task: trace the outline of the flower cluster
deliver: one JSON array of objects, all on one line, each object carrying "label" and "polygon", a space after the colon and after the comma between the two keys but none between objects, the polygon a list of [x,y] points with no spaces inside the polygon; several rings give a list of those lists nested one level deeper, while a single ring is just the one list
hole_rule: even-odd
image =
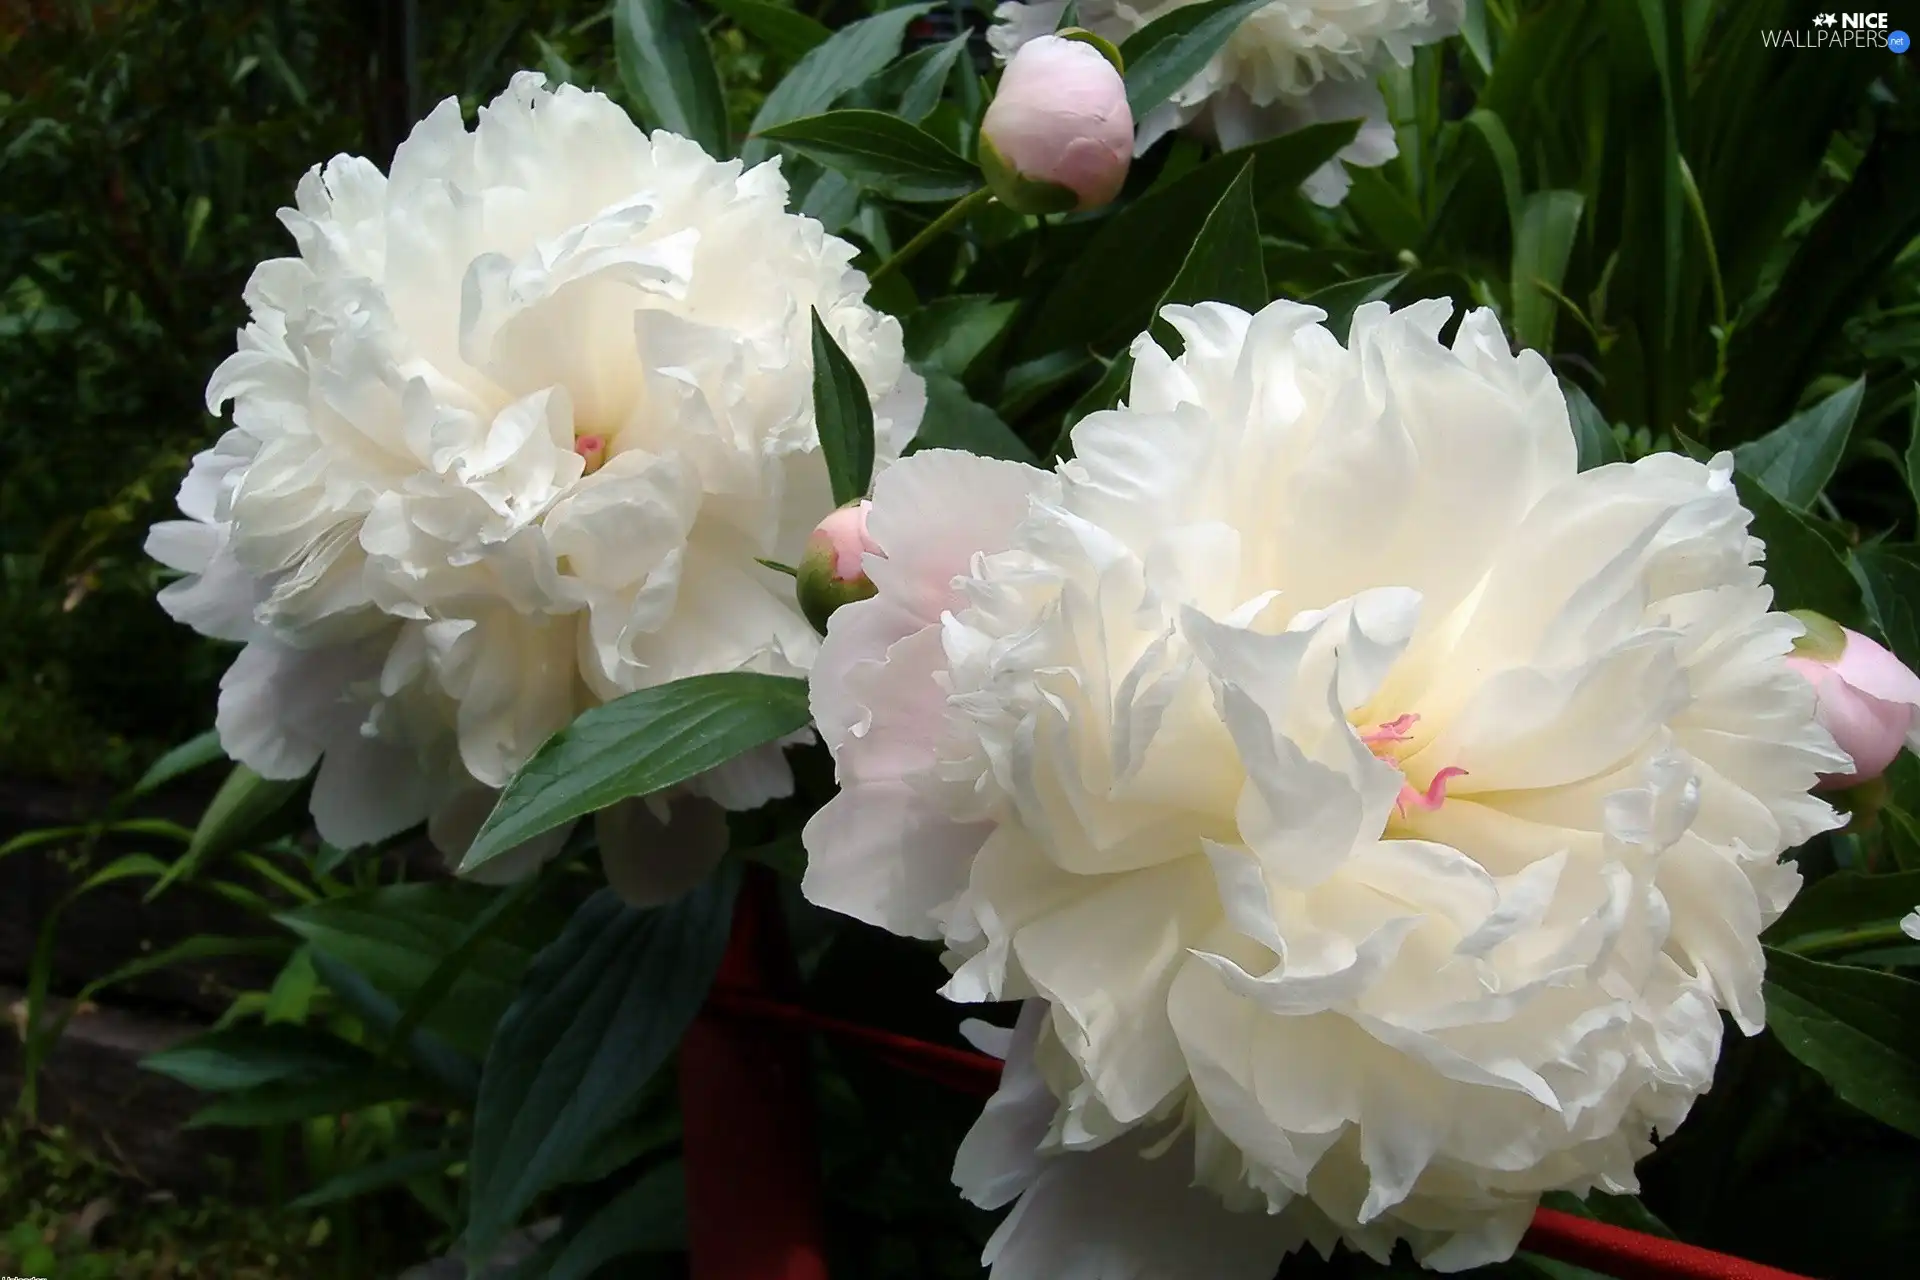
[{"label": "flower cluster", "polygon": [[1725,456],[1705,464],[1667,453],[1579,474],[1563,396],[1544,359],[1512,350],[1489,312],[1470,313],[1446,346],[1447,303],[1362,307],[1343,346],[1312,309],[1280,301],[1253,315],[1217,303],[1167,309],[1184,354],[1139,339],[1127,407],[1086,419],[1058,473],[940,451],[910,457],[878,481],[867,523],[874,597],[838,611],[813,672],[813,706],[843,787],[805,831],[814,901],[947,948],[954,1000],[1026,1000],[1001,1090],[961,1152],[955,1178],[983,1206],[1018,1201],[988,1250],[1001,1278],[1193,1274],[1263,1280],[1290,1248],[1343,1241],[1382,1259],[1403,1239],[1429,1267],[1456,1270],[1510,1255],[1544,1191],[1632,1190],[1635,1164],[1711,1083],[1725,1009],[1750,1034],[1762,1025],[1760,929],[1792,898],[1800,877],[1778,854],[1838,821],[1809,789],[1846,760],[1814,718],[1814,694],[1787,662],[1801,623],[1774,611]]},{"label": "flower cluster", "polygon": [[[149,552],[186,576],[161,593],[170,614],[206,634],[246,645],[222,682],[217,726],[228,753],[269,778],[295,778],[319,765],[311,806],[322,837],[343,847],[379,840],[428,819],[437,843],[457,854],[517,767],[586,706],[679,677],[734,669],[802,675],[819,645],[784,578],[755,559],[796,559],[813,524],[833,506],[812,416],[810,322],[816,308],[871,390],[880,462],[896,458],[917,427],[925,393],[904,366],[899,324],[867,306],[852,247],[789,211],[777,163],[745,171],[670,133],[645,134],[610,100],[522,73],[468,131],[456,101],[443,102],[398,149],[388,173],[344,155],[307,175],[284,218],[300,256],[262,263],[245,291],[253,319],[207,389],[210,409],[232,402],[234,426],[195,461],[179,495],[185,520],[156,527]],[[704,778],[696,788],[725,806],[747,807],[792,789],[777,747]],[[556,837],[497,868],[510,875],[554,846]]]},{"label": "flower cluster", "polygon": [[[1304,191],[1321,205],[1338,205],[1350,185],[1343,165],[1378,167],[1398,154],[1393,129],[1375,79],[1389,63],[1408,66],[1417,47],[1439,41],[1459,28],[1465,0],[1372,0],[1360,4],[1332,0],[1275,0],[1246,18],[1225,45],[1196,76],[1140,121],[1135,150],[1142,152],[1171,131],[1189,127],[1222,147],[1235,148],[1326,121],[1363,120],[1357,138],[1307,181]],[[1002,57],[1055,30],[1067,10],[1067,0],[1011,0],[995,9],[998,22],[988,38]],[[1117,45],[1142,27],[1195,0],[1163,0],[1136,6],[1113,0],[1082,0],[1075,6],[1080,24]]]},{"label": "flower cluster", "polygon": [[[1726,1013],[1748,1035],[1763,1025],[1761,935],[1801,883],[1784,852],[1842,821],[1819,793],[1871,782],[1920,734],[1920,679],[1876,643],[1817,615],[1779,613],[1725,454],[1704,462],[1666,452],[1582,472],[1562,387],[1543,356],[1513,348],[1492,312],[1369,303],[1338,337],[1311,306],[1169,306],[1133,345],[1126,402],[1078,422],[1070,459],[1051,469],[941,448],[906,455],[927,404],[898,322],[870,306],[854,248],[793,211],[777,163],[745,169],[669,132],[643,133],[607,98],[521,74],[470,130],[450,100],[412,132],[386,172],[347,156],[313,170],[284,216],[299,256],[262,263],[245,291],[252,318],[206,393],[234,425],[197,459],[148,550],[182,576],[160,595],[173,617],[242,648],[222,683],[216,726],[228,754],[270,779],[305,777],[321,837],[358,847],[421,825],[456,858],[536,749],[591,707],[684,677],[744,671],[803,678],[841,789],[805,826],[805,893],[814,903],[944,949],[952,1001],[1020,1003],[1016,1026],[967,1028],[1006,1071],[953,1168],[966,1198],[1007,1212],[985,1255],[999,1280],[1268,1279],[1290,1250],[1348,1245],[1385,1261],[1402,1242],[1429,1268],[1457,1271],[1511,1255],[1544,1193],[1633,1190],[1636,1164],[1711,1085]],[[1307,185],[1325,203],[1394,150],[1374,76],[1459,23],[1462,0],[1272,0],[1134,134],[1125,83],[1107,46],[1177,6],[1080,0],[1081,29],[1054,34],[1064,3],[1002,5],[995,47],[1013,56],[951,208],[898,246],[877,281],[970,211],[998,199],[1000,219],[1094,209],[1116,198],[1135,149],[1186,126],[1230,147],[1320,120],[1366,118],[1356,141]],[[596,816],[606,875],[630,902],[664,901],[706,877],[738,811],[794,791],[784,755],[811,730]],[[962,355],[915,346],[945,403],[1011,455],[1024,443],[968,395],[1021,304],[971,296],[935,313]],[[874,434],[869,495],[864,412],[839,412],[823,446],[813,398],[816,315],[863,381]],[[486,878],[515,878],[560,848],[564,825],[485,865]],[[1017,261],[989,233],[961,251],[1017,272]],[[884,212],[860,233],[885,252]],[[867,107],[835,127],[874,129]]]}]

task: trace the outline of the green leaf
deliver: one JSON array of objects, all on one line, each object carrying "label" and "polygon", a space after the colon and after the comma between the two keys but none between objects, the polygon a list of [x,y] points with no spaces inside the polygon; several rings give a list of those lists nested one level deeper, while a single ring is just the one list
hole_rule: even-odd
[{"label": "green leaf", "polygon": [[1619,442],[1605,418],[1581,387],[1562,379],[1561,386],[1566,400],[1570,423],[1578,446],[1578,466],[1581,471],[1624,460],[1624,455]]},{"label": "green leaf", "polygon": [[1781,503],[1752,478],[1736,472],[1734,479],[1741,501],[1754,516],[1749,530],[1766,544],[1766,576],[1776,592],[1775,607],[1782,610],[1811,609],[1848,626],[1860,626],[1865,618],[1859,587],[1848,568],[1845,554],[1838,541],[1810,517]]},{"label": "green leaf", "polygon": [[911,365],[924,373],[941,372],[959,379],[1005,327],[1017,308],[1018,302],[997,300],[991,295],[975,294],[936,298],[911,313],[903,321],[905,351]]},{"label": "green leaf", "polygon": [[162,755],[127,793],[128,798],[146,795],[178,778],[224,757],[217,731],[210,730],[173,748]]},{"label": "green leaf", "polygon": [[1139,121],[1197,75],[1231,37],[1243,21],[1271,0],[1205,0],[1173,10],[1145,26],[1126,40],[1120,50],[1124,65],[1128,103],[1134,118]]},{"label": "green leaf", "polygon": [[[400,1019],[389,1035],[390,1043],[401,1043],[416,1027],[426,1024],[440,1012],[445,1002],[497,938],[509,938],[546,878],[535,874],[492,896],[492,900],[466,923],[460,934],[436,960],[432,969],[408,997]],[[498,1018],[494,1017],[484,1023],[489,1036]],[[524,965],[517,965],[515,980]]]},{"label": "green leaf", "polygon": [[923,59],[902,96],[899,111],[900,118],[916,124],[925,119],[939,103],[956,62],[966,51],[972,38],[971,32],[964,32],[941,45],[914,55]]},{"label": "green leaf", "polygon": [[1464,44],[1483,74],[1490,73],[1493,67],[1493,54],[1488,34],[1485,0],[1467,0],[1461,23],[1460,33]]},{"label": "green leaf", "polygon": [[375,1064],[358,1071],[339,1073],[313,1079],[281,1080],[233,1092],[195,1113],[186,1123],[187,1128],[222,1127],[260,1127],[293,1123],[323,1116],[336,1116],[421,1096],[426,1086],[420,1077],[407,1070]]},{"label": "green leaf", "polygon": [[460,867],[468,872],[531,838],[621,800],[660,791],[806,726],[809,716],[805,681],[743,671],[686,678],[630,694],[586,712],[542,746],[507,786]]},{"label": "green leaf", "polygon": [[676,1251],[684,1247],[686,1214],[684,1170],[678,1160],[657,1166],[625,1188],[573,1233],[546,1274],[546,1280],[590,1280],[608,1262],[637,1253]]},{"label": "green leaf", "polygon": [[729,18],[745,32],[784,61],[795,62],[831,37],[831,31],[819,22],[794,8],[761,0],[710,0],[714,8]]},{"label": "green leaf", "polygon": [[1339,341],[1346,342],[1353,314],[1360,306],[1385,299],[1406,277],[1405,271],[1364,277],[1339,282],[1316,291],[1299,300],[1304,304],[1316,307],[1328,313],[1324,325]]},{"label": "green leaf", "polygon": [[965,195],[980,185],[980,175],[972,165],[913,123],[886,112],[863,109],[842,109],[791,121],[764,129],[758,136],[780,142],[886,198],[910,202],[948,202]]},{"label": "green leaf", "polygon": [[402,1185],[416,1178],[442,1174],[459,1159],[456,1154],[444,1151],[408,1151],[385,1159],[357,1166],[330,1178],[291,1202],[291,1208],[309,1210],[365,1196],[371,1193]]},{"label": "green leaf", "polygon": [[[1843,330],[1887,285],[1893,263],[1920,232],[1920,131],[1908,125],[1877,128],[1847,187],[1831,200],[1807,232],[1766,300],[1738,326],[1729,349],[1726,397],[1718,418],[1729,425],[1775,421],[1790,413],[1803,387],[1824,368],[1844,338]],[[1762,142],[1761,171],[1754,177],[1752,196],[1765,198],[1764,183],[1778,184],[1777,143]],[[1808,110],[1803,101],[1786,105],[1782,128],[1804,127]],[[1756,252],[1779,253],[1778,235]],[[1746,210],[1735,210],[1719,222],[1736,221]],[[1827,138],[1820,137],[1817,148],[1827,150]],[[1871,80],[1871,72],[1860,72],[1860,81]]]},{"label": "green leaf", "polygon": [[1560,306],[1559,296],[1584,206],[1584,196],[1576,190],[1547,190],[1526,196],[1515,235],[1510,286],[1513,335],[1521,345],[1546,353],[1553,352],[1553,338]]},{"label": "green leaf", "polygon": [[1909,494],[1915,498],[1916,508],[1920,510],[1920,382],[1913,387],[1913,398],[1910,410],[1909,441],[1904,458],[1904,464]]},{"label": "green leaf", "polygon": [[[431,1031],[422,1028],[407,1035],[401,1045],[409,1062],[421,1073],[413,1077],[420,1084],[412,1092],[414,1097],[430,1093],[463,1107],[470,1105],[478,1089],[478,1064]],[[373,1034],[390,1039],[402,1016],[399,1006],[356,970],[325,951],[310,947],[307,952],[315,976],[341,1004],[359,1018]]]},{"label": "green leaf", "polygon": [[1867,605],[1874,623],[1892,651],[1910,668],[1920,670],[1920,547],[1879,544],[1857,548],[1854,559],[1866,589]]},{"label": "green leaf", "polygon": [[1508,214],[1510,231],[1516,245],[1524,218],[1524,193],[1518,153],[1511,136],[1499,115],[1490,108],[1480,107],[1469,113],[1465,121],[1485,142],[1496,166]]},{"label": "green leaf", "polygon": [[1860,968],[1825,964],[1771,948],[1766,954],[1768,1026],[1792,1055],[1824,1077],[1840,1098],[1869,1115],[1912,1136],[1920,1137],[1920,985],[1907,979]]},{"label": "green leaf", "polygon": [[760,136],[773,126],[828,110],[843,95],[854,90],[885,68],[896,57],[907,26],[934,6],[923,3],[892,9],[843,27],[822,44],[808,52],[785,78],[772,90],[753,119],[741,156],[748,165],[760,163],[772,153],[771,143]]},{"label": "green leaf", "polygon": [[931,372],[926,375],[927,407],[919,431],[905,452],[912,453],[931,448],[946,448],[1031,464],[1037,461],[1032,451],[1000,418],[992,409],[973,400],[957,380],[946,374]]},{"label": "green leaf", "polygon": [[[550,913],[501,919],[523,887],[502,891],[456,881],[391,885],[328,899],[281,914],[279,921],[298,936],[357,971],[391,999],[411,1005],[439,978],[447,987],[419,1022],[475,1058],[483,1056],[495,1025],[513,999],[531,958],[559,926]],[[442,965],[458,954],[465,960],[449,977],[439,977]]]},{"label": "green leaf", "polygon": [[1066,413],[1052,453],[1058,458],[1072,457],[1072,432],[1079,423],[1091,414],[1114,408],[1130,383],[1133,361],[1130,353],[1121,353],[1110,362],[1100,378]]},{"label": "green leaf", "polygon": [[1752,476],[1778,500],[1801,511],[1810,509],[1834,473],[1845,452],[1865,390],[1865,380],[1860,378],[1758,439],[1736,446],[1734,453],[1737,467]]},{"label": "green leaf", "polygon": [[1920,903],[1920,871],[1870,875],[1841,870],[1805,887],[1763,935],[1765,942],[1804,955],[1820,955],[1902,942],[1897,924]]},{"label": "green leaf", "polygon": [[1178,273],[1155,308],[1154,334],[1163,347],[1176,351],[1184,344],[1160,314],[1166,306],[1218,300],[1255,313],[1270,300],[1261,246],[1257,212],[1254,204],[1252,166],[1245,166],[1221,196],[1189,250]]},{"label": "green leaf", "polygon": [[376,1061],[365,1051],[325,1032],[304,1026],[286,1023],[238,1026],[207,1032],[143,1058],[140,1066],[204,1092],[221,1092],[245,1089],[276,1081],[311,1078],[366,1069]]},{"label": "green leaf", "polygon": [[537,958],[487,1057],[475,1112],[466,1245],[483,1257],[539,1193],[561,1182],[627,1108],[676,1047],[706,996],[729,936],[737,872],[725,863],[720,873],[674,903],[645,912],[624,906],[610,890],[602,889],[580,907],[561,936]]},{"label": "green leaf", "polygon": [[731,151],[724,94],[699,17],[679,0],[617,0],[613,8],[615,49],[620,77],[628,93],[648,122],[698,142],[711,156],[726,157]]},{"label": "green leaf", "polygon": [[871,402],[859,372],[838,345],[815,310],[812,322],[813,398],[817,430],[836,505],[844,505],[866,496],[870,488],[875,456],[874,429]]},{"label": "green leaf", "polygon": [[1189,250],[1223,195],[1245,169],[1252,167],[1255,207],[1264,209],[1271,200],[1290,196],[1305,178],[1354,138],[1357,121],[1313,126],[1217,157],[1123,207],[1105,220],[1042,302],[1020,344],[1020,358],[1034,358],[1061,351],[1112,350],[1145,330],[1156,306],[1179,273]]},{"label": "green leaf", "polygon": [[85,1002],[107,988],[146,974],[190,964],[197,960],[226,959],[238,956],[285,956],[290,944],[283,938],[247,938],[218,935],[195,935],[170,946],[143,955],[87,983],[76,998],[75,1004]]},{"label": "green leaf", "polygon": [[145,895],[150,902],[172,884],[190,876],[245,845],[300,792],[304,780],[267,780],[243,765],[236,765],[206,809],[186,851]]}]

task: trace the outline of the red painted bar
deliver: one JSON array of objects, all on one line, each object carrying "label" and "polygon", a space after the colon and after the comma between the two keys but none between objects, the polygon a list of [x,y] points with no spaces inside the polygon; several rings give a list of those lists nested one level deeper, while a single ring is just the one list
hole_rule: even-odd
[{"label": "red painted bar", "polygon": [[[1522,1243],[1523,1250],[1625,1280],[1810,1280],[1801,1276],[1676,1241],[1541,1208]],[[989,1056],[927,1042],[817,1014],[759,991],[717,986],[707,1006],[709,1020],[783,1027],[794,1033],[813,1031],[863,1048],[895,1068],[925,1077],[956,1091],[987,1097],[996,1089],[1002,1064]],[[693,1280],[746,1280],[745,1273],[705,1269],[698,1254],[694,1257]],[[756,1275],[772,1280],[803,1273],[767,1271]],[[687,1143],[691,1170],[692,1136]]]},{"label": "red painted bar", "polygon": [[770,873],[748,867],[737,901],[733,931],[708,1007],[689,1029],[679,1052],[679,1084],[683,1113],[683,1145],[691,1274],[699,1280],[826,1280],[806,1030],[774,1019],[745,1019],[717,1014],[730,1000],[767,1001],[771,992],[790,991],[797,980]]}]

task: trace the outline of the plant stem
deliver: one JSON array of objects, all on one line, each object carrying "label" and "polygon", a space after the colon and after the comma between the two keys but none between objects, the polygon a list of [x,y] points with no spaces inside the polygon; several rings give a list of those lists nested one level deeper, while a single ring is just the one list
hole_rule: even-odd
[{"label": "plant stem", "polygon": [[992,199],[991,190],[983,187],[961,198],[943,212],[876,268],[869,276],[869,286],[876,285],[900,269],[936,239]]}]

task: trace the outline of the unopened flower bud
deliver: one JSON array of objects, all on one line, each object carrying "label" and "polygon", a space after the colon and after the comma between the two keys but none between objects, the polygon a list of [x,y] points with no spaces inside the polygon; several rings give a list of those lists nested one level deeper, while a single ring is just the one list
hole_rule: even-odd
[{"label": "unopened flower bud", "polygon": [[1088,33],[1072,32],[1038,37],[1021,46],[1009,62],[980,127],[979,160],[990,188],[1002,203],[1020,212],[1037,214],[1096,208],[1112,201],[1125,181],[1133,152],[1134,125],[1116,52]]},{"label": "unopened flower bud", "polygon": [[1807,633],[1797,642],[1787,664],[1811,684],[1816,694],[1818,719],[1853,762],[1852,772],[1821,776],[1819,789],[1845,789],[1878,778],[1915,735],[1916,712],[1920,712],[1920,678],[1885,647],[1818,614],[1797,610],[1794,615],[1807,626]]},{"label": "unopened flower bud", "polygon": [[823,635],[833,612],[843,605],[872,597],[877,591],[863,569],[863,555],[883,553],[867,532],[867,517],[873,503],[864,499],[830,513],[811,534],[796,572],[798,601],[805,617]]}]

